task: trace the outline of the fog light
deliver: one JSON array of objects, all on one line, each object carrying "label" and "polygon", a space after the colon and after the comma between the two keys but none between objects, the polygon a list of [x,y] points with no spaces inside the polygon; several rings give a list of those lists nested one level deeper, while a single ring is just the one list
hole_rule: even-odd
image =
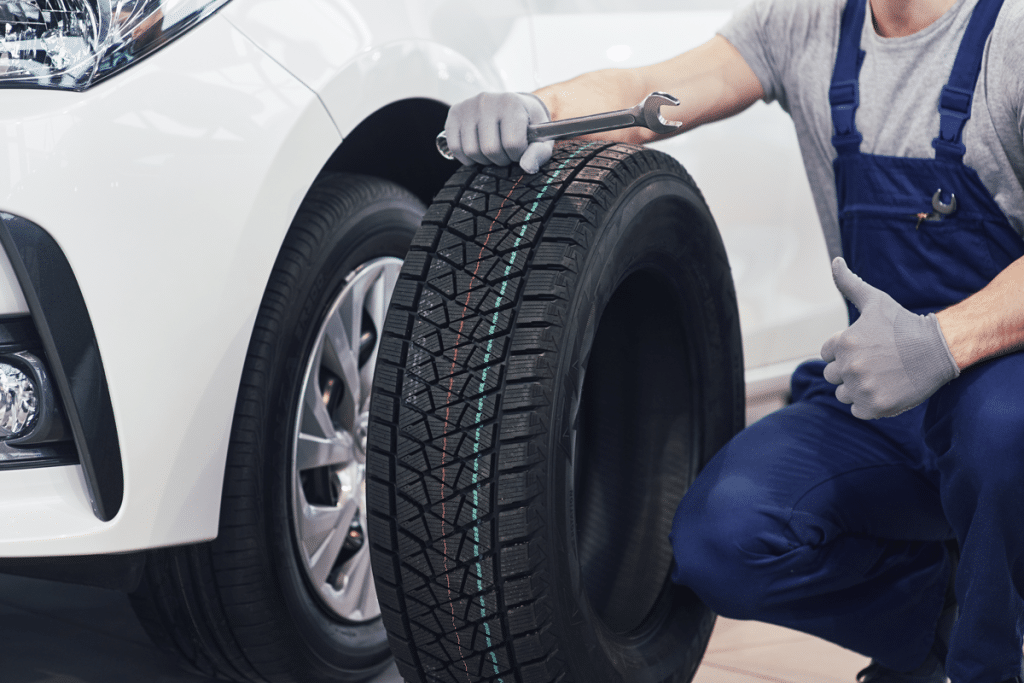
[{"label": "fog light", "polygon": [[0,440],[21,435],[35,420],[38,404],[37,389],[33,380],[15,366],[0,362]]}]

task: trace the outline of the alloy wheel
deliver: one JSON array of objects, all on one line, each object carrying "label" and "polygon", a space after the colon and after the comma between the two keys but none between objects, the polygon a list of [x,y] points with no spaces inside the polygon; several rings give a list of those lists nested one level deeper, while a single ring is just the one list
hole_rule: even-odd
[{"label": "alloy wheel", "polygon": [[292,516],[297,549],[307,579],[323,606],[332,614],[347,622],[365,622],[381,616],[371,572],[366,509],[366,441],[371,382],[387,307],[403,261],[390,256],[365,262],[348,276],[344,287],[328,308],[314,342],[304,374],[292,451]]}]

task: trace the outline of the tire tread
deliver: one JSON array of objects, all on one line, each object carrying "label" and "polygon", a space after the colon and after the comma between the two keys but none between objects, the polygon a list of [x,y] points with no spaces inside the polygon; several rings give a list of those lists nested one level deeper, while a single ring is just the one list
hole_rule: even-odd
[{"label": "tire tread", "polygon": [[[547,430],[544,416],[553,369],[549,356],[556,344],[550,331],[564,324],[573,274],[579,269],[600,213],[610,205],[622,179],[619,169],[595,167],[602,159],[613,161],[644,156],[647,152],[615,144],[560,145],[545,173],[519,178],[512,168],[462,169],[436,197],[413,244],[411,253],[424,252],[400,277],[412,295],[392,314],[403,323],[386,328],[397,339],[379,359],[389,370],[377,374],[374,390],[402,400],[397,421],[371,415],[399,437],[397,453],[387,441],[371,438],[369,489],[378,533],[371,538],[374,560],[392,565],[399,584],[378,585],[378,595],[389,616],[386,621],[401,673],[409,681],[495,681],[528,683],[553,681],[560,666],[557,646],[549,634],[550,615],[544,601],[548,586],[531,573],[539,559],[529,549],[539,536],[542,521],[530,503],[540,495],[540,483],[531,471],[543,458],[532,439]],[[468,476],[474,449],[464,447],[478,427],[491,429],[481,445],[486,453],[499,441],[503,460],[495,466],[491,457],[480,457],[475,482]],[[466,389],[485,367],[501,376],[480,395]],[[480,418],[467,419],[497,391],[503,393],[500,415],[484,406]],[[479,549],[445,548],[447,539],[467,538],[479,533]],[[487,362],[470,363],[488,342],[495,353]],[[411,536],[400,531],[416,517],[423,535]],[[474,492],[479,506],[475,520],[464,517]],[[402,471],[393,485],[385,462],[393,461]],[[561,161],[566,172],[552,185],[550,172]],[[447,509],[444,523],[439,519],[442,505],[459,508],[456,515]],[[434,451],[443,446],[448,453],[443,466]],[[419,589],[405,585],[414,570]],[[493,305],[502,287],[502,305]],[[440,485],[441,497],[430,493]]]}]

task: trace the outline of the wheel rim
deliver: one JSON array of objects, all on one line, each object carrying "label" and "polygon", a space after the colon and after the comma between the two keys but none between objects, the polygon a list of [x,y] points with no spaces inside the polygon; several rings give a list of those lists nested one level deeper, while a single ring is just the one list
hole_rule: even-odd
[{"label": "wheel rim", "polygon": [[328,308],[320,326],[305,369],[299,403],[296,409],[296,428],[292,444],[292,517],[297,550],[301,565],[314,592],[329,612],[347,622],[365,622],[381,616],[371,571],[366,512],[365,458],[370,389],[386,311],[403,260],[386,256],[364,263],[347,276],[344,287]]}]

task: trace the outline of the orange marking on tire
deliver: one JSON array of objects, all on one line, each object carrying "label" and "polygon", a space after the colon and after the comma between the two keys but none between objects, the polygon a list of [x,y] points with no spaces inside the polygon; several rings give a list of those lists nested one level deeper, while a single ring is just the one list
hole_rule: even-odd
[{"label": "orange marking on tire", "polygon": [[451,591],[450,576],[447,563],[447,540],[444,534],[444,522],[446,515],[445,493],[444,488],[446,481],[445,454],[447,450],[447,437],[454,375],[457,362],[459,340],[461,339],[465,316],[471,296],[472,286],[477,276],[483,254],[491,236],[493,227],[500,217],[506,203],[524,176],[520,176],[516,181],[504,199],[488,229],[488,233],[478,255],[477,262],[468,287],[455,343],[446,400],[447,401],[445,423],[446,427],[443,439],[441,459],[442,481],[441,493],[442,497],[442,511],[441,528],[443,547],[443,563],[451,609],[453,629],[455,633],[460,655],[467,673],[467,680],[472,682],[461,644],[461,638],[458,632],[456,624],[454,602],[451,598]]}]

